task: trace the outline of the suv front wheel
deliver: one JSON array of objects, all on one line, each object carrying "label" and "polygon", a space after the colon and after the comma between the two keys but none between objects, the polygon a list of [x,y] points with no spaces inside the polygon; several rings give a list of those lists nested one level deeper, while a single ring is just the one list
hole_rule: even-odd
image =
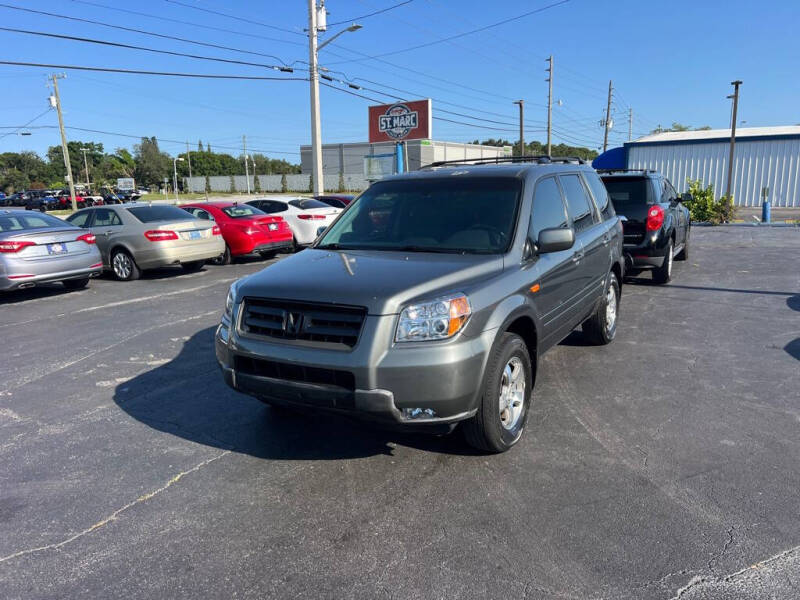
[{"label": "suv front wheel", "polygon": [[470,420],[465,422],[463,427],[466,440],[470,445],[482,451],[496,453],[507,451],[520,439],[527,419],[533,385],[531,361],[526,345],[522,338],[512,333],[503,333],[500,339],[493,349],[485,372],[483,392],[476,415]]}]

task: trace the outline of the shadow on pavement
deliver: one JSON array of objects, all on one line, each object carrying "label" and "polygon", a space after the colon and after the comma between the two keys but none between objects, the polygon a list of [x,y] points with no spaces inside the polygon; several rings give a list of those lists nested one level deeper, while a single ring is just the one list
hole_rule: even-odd
[{"label": "shadow on pavement", "polygon": [[216,362],[213,346],[214,327],[210,327],[195,334],[186,342],[176,358],[115,387],[114,400],[120,408],[132,417],[153,428],[195,442],[262,458],[294,460],[332,460],[391,454],[394,444],[447,454],[472,455],[477,453],[467,446],[459,432],[446,436],[406,433],[380,429],[371,424],[361,423],[336,415],[294,413],[274,410],[255,399],[233,391],[225,385]]},{"label": "shadow on pavement", "polygon": [[787,304],[789,308],[796,311],[800,311],[800,294],[791,297],[787,299]]},{"label": "shadow on pavement", "polygon": [[[7,304],[13,304],[31,300],[70,294],[79,294],[84,290],[67,290],[61,282],[50,283],[41,284],[34,287],[20,290],[6,291],[7,292],[0,291],[0,306]],[[91,287],[92,283],[91,281],[88,286]]]},{"label": "shadow on pavement", "polygon": [[800,338],[796,338],[785,346],[784,349],[789,355],[798,360],[800,360]]},{"label": "shadow on pavement", "polygon": [[[796,292],[790,292],[763,290],[755,290],[731,288],[726,288],[702,286],[693,286],[673,284],[668,284],[662,287],[669,288],[673,288],[693,290],[726,292],[761,295],[769,295],[792,296],[799,299],[797,302],[800,304],[800,295],[795,297]],[[800,311],[800,306],[795,309]],[[792,298],[789,299],[791,302]]]}]

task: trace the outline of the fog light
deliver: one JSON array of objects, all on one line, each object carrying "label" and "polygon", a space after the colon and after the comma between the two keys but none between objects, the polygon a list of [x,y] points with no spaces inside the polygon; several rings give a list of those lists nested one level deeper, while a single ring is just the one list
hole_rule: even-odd
[{"label": "fog light", "polygon": [[430,418],[436,417],[435,411],[429,408],[402,408],[402,414],[405,419],[409,419]]}]

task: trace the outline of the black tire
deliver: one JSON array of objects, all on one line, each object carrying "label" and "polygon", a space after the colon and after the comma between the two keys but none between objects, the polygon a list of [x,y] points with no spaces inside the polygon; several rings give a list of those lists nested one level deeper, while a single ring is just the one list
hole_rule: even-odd
[{"label": "black tire", "polygon": [[665,284],[671,281],[673,261],[673,242],[671,239],[668,243],[666,251],[662,265],[652,270],[652,275],[653,281],[658,284]]},{"label": "black tire", "polygon": [[89,279],[87,276],[86,278],[65,280],[62,282],[65,288],[69,290],[77,290],[85,288],[89,284]]},{"label": "black tire", "polygon": [[182,263],[181,266],[186,272],[196,272],[201,270],[205,263],[204,259],[199,261],[193,261]]},{"label": "black tire", "polygon": [[111,259],[111,268],[116,278],[121,281],[133,281],[140,277],[141,272],[131,255],[125,249],[117,249],[112,252]]},{"label": "black tire", "polygon": [[684,261],[688,260],[689,256],[690,229],[691,228],[687,228],[685,241],[682,250],[675,256],[675,260],[680,261]]},{"label": "black tire", "polygon": [[[582,330],[586,340],[595,345],[606,345],[613,341],[616,335],[620,294],[620,288],[618,280],[615,274],[611,271],[604,296],[593,315],[582,323]],[[608,309],[611,301],[614,303],[613,316]],[[613,291],[613,300],[611,296]]]},{"label": "black tire", "polygon": [[[517,443],[523,433],[532,396],[533,381],[531,360],[524,340],[514,333],[503,333],[491,351],[484,378],[483,392],[476,415],[463,424],[464,435],[468,444],[481,451],[491,453],[500,453],[508,450]],[[510,368],[513,360],[518,362],[519,376],[524,376],[522,398],[513,404],[521,410],[515,417],[508,410],[500,411],[501,393],[504,388],[504,382],[509,382],[508,374],[516,372]],[[506,414],[505,418],[501,417],[502,412]],[[508,420],[508,426],[502,422]]]},{"label": "black tire", "polygon": [[210,262],[215,265],[229,265],[232,261],[232,257],[230,249],[226,243],[224,252],[219,256],[215,258]]}]

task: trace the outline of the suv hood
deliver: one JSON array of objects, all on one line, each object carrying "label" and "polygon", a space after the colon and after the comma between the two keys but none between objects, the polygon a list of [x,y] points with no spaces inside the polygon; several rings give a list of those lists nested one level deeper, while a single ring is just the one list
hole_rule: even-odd
[{"label": "suv hood", "polygon": [[466,291],[466,287],[475,280],[486,278],[501,271],[503,267],[503,258],[499,255],[473,255],[370,251],[337,251],[308,249],[278,262],[242,280],[237,291],[237,297],[260,297],[304,301],[327,302],[366,307],[371,315],[398,314],[403,305],[413,300],[425,300],[446,293]]}]

